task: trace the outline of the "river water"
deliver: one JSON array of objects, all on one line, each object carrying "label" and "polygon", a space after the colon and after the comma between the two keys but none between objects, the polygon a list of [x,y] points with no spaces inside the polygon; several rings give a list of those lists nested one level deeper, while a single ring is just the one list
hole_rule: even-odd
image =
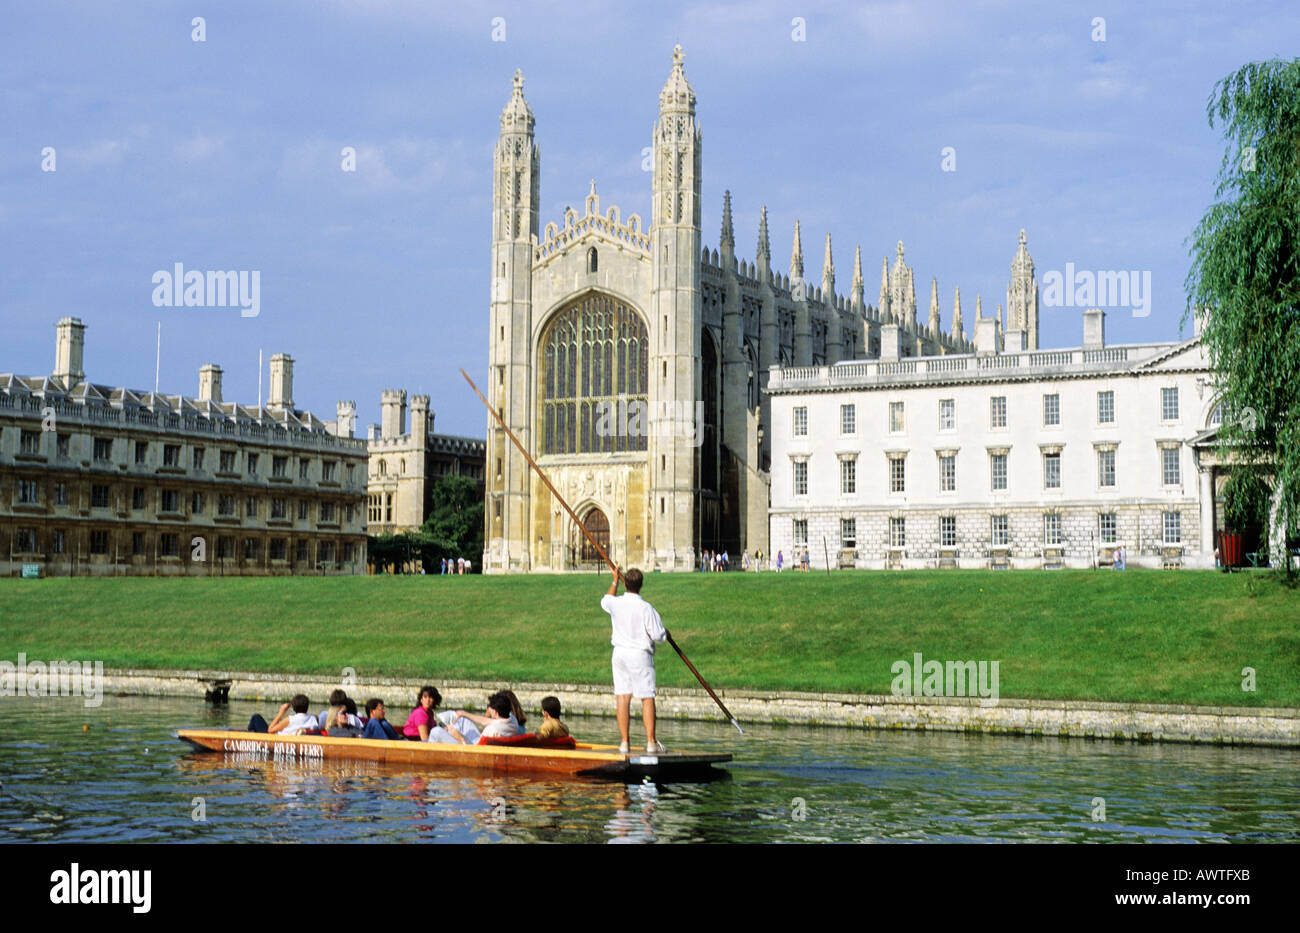
[{"label": "river water", "polygon": [[[733,753],[723,777],[707,783],[661,785],[496,775],[453,769],[432,771],[360,762],[282,762],[194,752],[170,735],[176,727],[242,728],[253,711],[271,715],[270,706],[239,702],[214,709],[197,700],[107,697],[93,710],[73,698],[0,699],[0,842],[32,841],[247,842],[545,841],[564,842],[969,842],[980,841],[1171,842],[1300,841],[1299,751],[1283,749],[1239,748],[753,725],[743,737],[727,724],[661,722],[660,739],[672,747]],[[566,721],[579,739],[618,742],[613,719],[575,717]]]}]

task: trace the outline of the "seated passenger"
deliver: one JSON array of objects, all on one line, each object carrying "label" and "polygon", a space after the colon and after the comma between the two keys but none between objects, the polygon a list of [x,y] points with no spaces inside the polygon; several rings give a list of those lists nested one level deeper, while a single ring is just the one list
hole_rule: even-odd
[{"label": "seated passenger", "polygon": [[321,712],[319,717],[321,730],[323,731],[334,725],[338,709],[342,708],[346,710],[349,715],[349,724],[359,729],[364,725],[356,714],[356,703],[341,689],[337,689],[330,694],[329,708]]},{"label": "seated passenger", "polygon": [[336,689],[329,695],[328,708],[319,712],[319,725],[322,730],[330,728],[333,724],[338,708],[342,707],[348,695],[341,689]]},{"label": "seated passenger", "polygon": [[441,702],[441,695],[435,687],[427,685],[421,688],[417,701],[417,705],[408,716],[402,731],[407,738],[423,741],[428,741],[431,728],[436,725],[433,711]]},{"label": "seated passenger", "polygon": [[[465,720],[480,728],[482,737],[497,738],[506,738],[521,734],[518,725],[514,719],[510,701],[505,692],[497,692],[488,697],[486,716],[480,716],[459,710],[454,714],[461,720]],[[455,740],[463,744],[477,744],[477,740],[460,728],[461,723],[457,721],[453,726],[448,726],[447,730]]]},{"label": "seated passenger", "polygon": [[526,714],[524,712],[520,702],[512,690],[508,689],[501,691],[510,701],[512,713],[512,717],[518,730],[519,734],[525,733]]},{"label": "seated passenger", "polygon": [[436,743],[451,744],[476,744],[481,734],[477,725],[459,711],[444,711],[436,716],[437,723],[431,730],[428,741]]},{"label": "seated passenger", "polygon": [[372,698],[366,702],[366,710],[368,718],[361,736],[369,739],[396,740],[400,738],[393,726],[386,721],[386,708],[383,699]]},{"label": "seated passenger", "polygon": [[559,718],[561,714],[561,705],[559,699],[553,696],[547,696],[541,702],[543,721],[541,726],[536,733],[536,739],[541,740],[555,739],[569,736],[569,731]]},{"label": "seated passenger", "polygon": [[359,737],[363,734],[361,729],[351,724],[350,719],[345,707],[340,707],[336,716],[336,720],[329,729],[327,735],[331,737]]},{"label": "seated passenger", "polygon": [[[269,726],[260,714],[255,714],[250,720],[248,731],[273,734],[296,735],[306,730],[315,730],[319,728],[319,723],[316,717],[309,713],[310,703],[309,698],[301,693],[293,697],[289,703],[283,704]],[[286,719],[285,714],[291,707],[294,713]]]},{"label": "seated passenger", "polygon": [[365,720],[359,716],[356,702],[352,697],[347,697],[344,704],[348,714],[350,724],[358,728],[364,728]]}]

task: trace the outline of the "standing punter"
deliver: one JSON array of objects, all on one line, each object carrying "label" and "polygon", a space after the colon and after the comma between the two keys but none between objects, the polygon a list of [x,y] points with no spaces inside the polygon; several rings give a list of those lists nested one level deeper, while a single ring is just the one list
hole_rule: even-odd
[{"label": "standing punter", "polygon": [[654,654],[655,643],[667,640],[667,633],[656,610],[639,595],[643,581],[643,574],[633,567],[624,576],[627,593],[618,597],[619,573],[615,570],[610,588],[601,601],[601,608],[610,614],[612,627],[612,662],[617,719],[621,737],[620,753],[629,752],[630,705],[633,695],[641,700],[643,720],[647,737],[646,752],[655,754],[666,750],[655,738],[656,715]]}]

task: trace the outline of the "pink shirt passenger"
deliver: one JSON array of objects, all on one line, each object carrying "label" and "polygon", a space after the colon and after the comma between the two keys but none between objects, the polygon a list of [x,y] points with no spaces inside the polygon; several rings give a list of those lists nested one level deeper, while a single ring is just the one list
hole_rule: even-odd
[{"label": "pink shirt passenger", "polygon": [[418,737],[420,733],[419,726],[423,725],[430,728],[439,724],[433,720],[423,706],[418,706],[410,713],[402,731],[404,735]]}]

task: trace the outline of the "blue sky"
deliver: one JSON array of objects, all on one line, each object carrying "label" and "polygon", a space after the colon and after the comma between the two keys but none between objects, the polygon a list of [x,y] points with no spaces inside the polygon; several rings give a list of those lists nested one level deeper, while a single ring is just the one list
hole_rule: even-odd
[{"label": "blue sky", "polygon": [[[1300,10],[1284,2],[1182,3],[892,2],[833,4],[763,0],[741,4],[496,3],[468,8],[431,1],[49,3],[9,7],[0,46],[0,244],[0,371],[42,375],[53,366],[54,321],[73,314],[87,323],[86,373],[96,381],[152,389],[156,322],[163,322],[162,391],[196,394],[198,366],[211,360],[225,369],[225,398],[256,403],[258,348],[295,357],[295,403],[329,419],[339,398],[356,399],[360,424],[379,420],[379,391],[392,386],[431,393],[437,431],[483,436],[486,416],[456,371],[486,369],[492,150],[515,68],[523,69],[542,154],[542,226],[581,204],[593,177],[603,204],[649,217],[650,176],[640,168],[675,42],[682,45],[704,135],[704,242],[716,247],[724,188],[732,191],[739,256],[753,259],[760,205],[768,205],[775,267],[786,272],[795,218],[801,222],[808,278],[820,282],[822,243],[832,234],[839,290],[848,292],[854,245],[862,245],[868,302],[875,303],[881,260],[900,238],[915,269],[921,320],[937,276],[945,330],[958,286],[969,333],[977,292],[989,313],[1002,301],[1021,226],[1040,275],[1054,269],[1150,271],[1153,294],[1148,318],[1117,309],[1107,319],[1108,342],[1176,339],[1180,331],[1188,236],[1211,199],[1225,143],[1204,115],[1213,83],[1248,61],[1294,55]],[[260,270],[262,307],[256,318],[228,308],[155,308],[151,276],[179,261],[188,269]],[[1041,345],[1079,345],[1081,308],[1041,308]],[[356,147],[357,171],[341,171],[342,147]],[[193,16],[205,17],[205,42],[193,42]],[[943,148],[956,149],[956,171],[942,171]],[[41,171],[45,148],[55,149],[55,172]],[[1105,18],[1105,41],[1094,41],[1095,17]],[[494,18],[504,19],[505,41],[494,41]]]}]

